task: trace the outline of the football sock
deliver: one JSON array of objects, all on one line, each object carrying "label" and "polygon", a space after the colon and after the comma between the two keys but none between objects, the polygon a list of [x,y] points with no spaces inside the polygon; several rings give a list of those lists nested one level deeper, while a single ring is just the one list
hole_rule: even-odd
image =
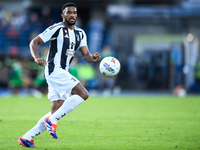
[{"label": "football sock", "polygon": [[46,128],[44,124],[44,119],[52,115],[52,113],[50,112],[48,113],[41,118],[35,126],[22,136],[22,138],[24,138],[28,140],[30,140],[36,136],[40,134],[46,130]]},{"label": "football sock", "polygon": [[84,100],[83,98],[82,98],[78,95],[72,95],[72,96],[68,98],[58,110],[51,116],[49,118],[52,123],[57,124],[57,121],[61,118],[63,117],[70,112],[76,107],[85,101]]}]

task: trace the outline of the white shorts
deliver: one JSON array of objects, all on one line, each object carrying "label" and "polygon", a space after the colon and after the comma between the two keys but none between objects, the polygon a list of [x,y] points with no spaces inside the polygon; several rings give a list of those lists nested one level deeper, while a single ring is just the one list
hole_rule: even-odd
[{"label": "white shorts", "polygon": [[49,75],[45,76],[48,84],[48,99],[52,100],[50,101],[61,100],[66,100],[71,94],[72,89],[79,83],[79,80],[70,74],[68,71],[61,68],[55,67],[54,72],[53,72]]}]

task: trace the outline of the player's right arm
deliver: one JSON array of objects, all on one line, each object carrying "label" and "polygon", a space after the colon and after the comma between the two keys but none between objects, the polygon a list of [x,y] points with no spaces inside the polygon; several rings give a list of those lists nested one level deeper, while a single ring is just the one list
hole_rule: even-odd
[{"label": "player's right arm", "polygon": [[61,24],[55,24],[49,27],[43,32],[41,33],[30,42],[30,48],[31,54],[37,64],[43,67],[44,67],[45,64],[47,64],[46,60],[42,58],[40,58],[38,51],[38,46],[41,44],[46,42],[50,40],[54,33],[59,29]]},{"label": "player's right arm", "polygon": [[44,67],[45,63],[46,65],[46,60],[42,58],[40,58],[38,51],[38,46],[43,43],[44,43],[42,39],[38,36],[37,36],[30,42],[30,46],[29,44],[30,48],[31,54],[34,59],[35,62],[39,65],[43,67]]}]

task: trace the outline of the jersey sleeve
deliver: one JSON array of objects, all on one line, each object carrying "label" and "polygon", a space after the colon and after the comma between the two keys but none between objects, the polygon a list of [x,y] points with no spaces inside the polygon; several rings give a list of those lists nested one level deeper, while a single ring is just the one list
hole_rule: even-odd
[{"label": "jersey sleeve", "polygon": [[81,36],[81,41],[78,49],[84,46],[87,46],[87,38],[85,33],[82,29],[82,36],[81,34],[82,38]]},{"label": "jersey sleeve", "polygon": [[39,36],[43,41],[44,43],[50,40],[54,34],[58,29],[58,26],[53,25],[49,27],[45,30],[45,31],[39,34]]}]

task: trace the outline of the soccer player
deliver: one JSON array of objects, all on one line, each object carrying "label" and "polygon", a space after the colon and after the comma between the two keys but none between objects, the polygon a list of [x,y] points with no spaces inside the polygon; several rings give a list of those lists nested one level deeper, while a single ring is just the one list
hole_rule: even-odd
[{"label": "soccer player", "polygon": [[[56,132],[57,125],[57,121],[73,110],[75,108],[86,100],[89,96],[88,91],[84,87],[79,81],[78,79],[73,76],[68,72],[69,66],[77,50],[79,49],[84,60],[88,62],[95,62],[100,60],[101,56],[97,53],[91,54],[88,49],[86,40],[86,36],[85,32],[81,29],[75,26],[75,24],[77,17],[77,6],[73,3],[67,3],[62,6],[62,11],[61,15],[63,19],[63,22],[57,23],[49,27],[42,33],[35,37],[30,43],[30,50],[33,57],[36,63],[41,66],[45,68],[44,74],[48,84],[48,98],[51,102],[51,111],[42,117],[35,126],[22,136],[19,138],[18,143],[23,146],[28,147],[35,147],[34,141],[31,139],[33,138],[46,130],[47,130],[52,137],[56,139],[58,138]],[[38,50],[38,45],[39,45],[50,40],[50,46],[46,61],[39,57]]]}]

